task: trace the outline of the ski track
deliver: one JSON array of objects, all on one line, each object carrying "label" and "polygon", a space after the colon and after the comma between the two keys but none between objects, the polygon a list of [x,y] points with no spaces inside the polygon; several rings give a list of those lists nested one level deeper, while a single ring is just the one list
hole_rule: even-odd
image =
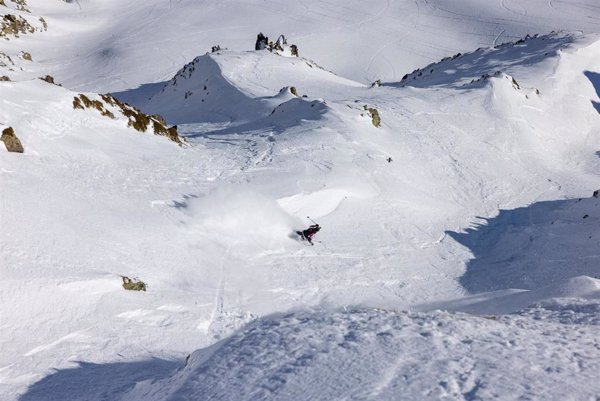
[{"label": "ski track", "polygon": [[215,293],[214,307],[210,317],[210,322],[208,325],[209,329],[223,313],[224,309],[224,302],[225,280],[226,269],[225,264],[230,251],[232,247],[228,247],[225,251],[222,258],[220,270],[220,274],[217,289]]},{"label": "ski track", "polygon": [[523,7],[516,10],[508,5],[511,1],[515,1],[513,0],[501,0],[502,7],[508,11],[517,15],[521,17],[527,17],[528,15],[527,9]]}]

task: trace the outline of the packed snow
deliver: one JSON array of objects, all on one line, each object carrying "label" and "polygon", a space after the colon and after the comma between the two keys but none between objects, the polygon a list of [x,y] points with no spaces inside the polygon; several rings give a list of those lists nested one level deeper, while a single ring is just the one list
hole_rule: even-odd
[{"label": "packed snow", "polygon": [[[592,197],[600,171],[600,8],[592,1],[425,1],[323,2],[154,0],[142,2],[92,1],[4,0],[0,11],[23,17],[36,28],[0,41],[0,116],[0,131],[12,127],[26,151],[12,154],[0,147],[0,399],[10,401],[90,400],[155,401],[180,400],[483,399],[598,400],[600,358],[600,268],[598,264],[600,198]],[[97,93],[109,93],[150,115],[159,114],[178,129],[182,143],[136,128],[139,121]],[[261,30],[273,40],[281,33],[299,48],[299,57],[253,48],[255,37]],[[314,222],[323,225],[312,246],[295,234]],[[125,291],[123,277],[146,283],[146,291]],[[82,94],[93,107],[75,107]],[[57,85],[37,78],[51,73]]]}]

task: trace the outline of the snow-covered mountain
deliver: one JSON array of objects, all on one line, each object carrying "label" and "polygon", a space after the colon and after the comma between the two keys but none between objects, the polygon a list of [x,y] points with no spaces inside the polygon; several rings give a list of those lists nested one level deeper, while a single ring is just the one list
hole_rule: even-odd
[{"label": "snow-covered mountain", "polygon": [[[0,152],[0,399],[23,401],[76,400],[415,399],[594,399],[600,391],[594,379],[600,363],[598,324],[600,288],[597,260],[600,200],[591,196],[598,187],[600,133],[600,9],[591,1],[442,1],[323,2],[154,0],[145,2],[0,0],[4,36],[0,44],[0,131],[7,146],[16,134],[24,153]],[[257,32],[276,38],[281,32],[299,48],[299,57],[253,48]],[[294,233],[312,224],[307,216],[323,225],[312,247]],[[34,27],[14,30],[21,18]]]}]

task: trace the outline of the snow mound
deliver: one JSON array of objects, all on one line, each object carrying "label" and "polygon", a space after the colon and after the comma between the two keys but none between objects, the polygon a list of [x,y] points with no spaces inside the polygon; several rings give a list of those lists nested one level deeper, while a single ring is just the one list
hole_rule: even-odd
[{"label": "snow mound", "polygon": [[109,148],[117,152],[130,146],[132,142],[136,142],[133,135],[140,132],[168,136],[177,143],[179,138],[175,130],[170,133],[160,117],[143,115],[130,106],[118,103],[111,97],[88,93],[84,94],[77,93],[39,79],[16,82],[0,82],[0,96],[5,102],[0,112],[0,126],[12,126],[25,147],[25,151],[33,155],[42,155],[60,150],[67,152],[78,152],[85,146],[95,150],[104,149],[107,153]]},{"label": "snow mound", "polygon": [[225,400],[320,400],[343,399],[383,400],[408,399],[486,399],[511,400],[517,398],[560,400],[572,398],[590,399],[597,395],[599,387],[594,379],[600,366],[600,353],[595,344],[598,340],[597,327],[579,324],[597,318],[599,302],[557,302],[547,306],[541,305],[518,314],[488,319],[473,316],[440,312],[423,314],[403,313],[381,310],[356,310],[335,313],[301,312],[261,319],[230,338],[209,348],[192,353],[184,367],[173,376],[157,382],[142,382],[124,397],[124,401]]},{"label": "snow mound", "polygon": [[272,112],[267,121],[265,121],[266,125],[272,124],[275,126],[284,126],[286,127],[293,126],[299,123],[303,120],[318,120],[328,111],[328,107],[324,102],[319,100],[309,101],[302,99],[293,98],[282,103],[275,107]]},{"label": "snow mound", "polygon": [[362,85],[340,77],[319,67],[311,61],[300,58],[283,57],[266,51],[246,52],[222,51],[199,56],[183,67],[159,92],[151,93],[157,86],[143,87],[136,90],[114,94],[125,101],[132,101],[147,113],[163,115],[170,122],[177,123],[251,121],[267,116],[279,104],[291,99],[289,91],[281,89],[294,87],[298,96],[310,96],[314,98],[325,91],[340,91],[348,87],[362,87]]},{"label": "snow mound", "polygon": [[515,312],[532,305],[558,298],[596,299],[600,299],[600,280],[585,276],[578,276],[550,285],[530,290],[521,290],[513,289],[473,295],[454,300],[419,306],[415,307],[416,310],[424,310],[441,309],[451,311],[457,311],[481,315],[489,315]]},{"label": "snow mound", "polygon": [[267,107],[240,90],[223,76],[220,66],[211,55],[205,55],[197,58],[185,66],[166,84],[160,92],[151,96],[148,102],[139,106],[152,113],[162,113],[168,120],[178,124],[202,121],[213,122],[236,120],[247,120],[267,113]]},{"label": "snow mound", "polygon": [[302,193],[278,199],[279,205],[291,215],[301,218],[309,214],[315,218],[323,217],[331,213],[347,198],[353,198],[366,199],[376,195],[371,188],[365,186],[361,187],[357,185],[354,189],[332,188],[321,190],[306,194]]}]

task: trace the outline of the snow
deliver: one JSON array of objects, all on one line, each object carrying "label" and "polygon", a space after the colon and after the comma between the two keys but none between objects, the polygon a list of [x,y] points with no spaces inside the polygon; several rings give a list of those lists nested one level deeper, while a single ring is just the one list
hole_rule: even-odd
[{"label": "snow", "polygon": [[[265,400],[363,399],[368,400],[418,399],[489,399],[508,400],[529,398],[551,400],[578,399],[594,399],[600,389],[595,380],[600,360],[588,357],[597,353],[593,338],[597,340],[598,304],[564,301],[559,304],[539,305],[516,315],[487,318],[442,312],[426,314],[403,313],[381,310],[353,310],[329,313],[303,312],[261,319],[227,340],[207,349],[192,354],[185,366],[168,378],[161,381],[140,383],[122,399],[130,401],[147,400]],[[570,320],[563,319],[565,313],[570,313]],[[531,320],[530,315],[544,318]],[[565,343],[572,344],[568,349],[563,348]]]},{"label": "snow", "polygon": [[[10,401],[78,400],[277,399],[593,399],[597,397],[599,268],[597,263],[599,200],[590,196],[598,187],[600,37],[597,30],[600,9],[591,1],[431,1],[323,2],[155,1],[145,2],[29,0],[30,18],[45,17],[49,30],[2,41],[1,48],[16,64],[0,68],[13,81],[0,83],[0,130],[11,125],[26,148],[22,155],[0,151],[0,399]],[[188,139],[187,147],[128,127],[126,117],[106,118],[95,109],[73,109],[73,98],[82,92],[92,99],[108,91],[148,113],[160,113]],[[259,30],[274,39],[281,33],[300,48],[299,58],[251,50]],[[323,226],[312,247],[294,239],[293,233],[310,225],[307,215]],[[148,292],[124,291],[121,276],[144,280]],[[367,108],[377,108],[382,127],[373,127]],[[63,87],[35,79],[50,72]],[[22,49],[32,53],[32,62],[15,57]],[[217,42],[224,50],[204,55]],[[384,85],[371,88],[369,84],[379,77]],[[405,82],[401,75],[420,67]],[[460,51],[464,55],[437,63]]]},{"label": "snow", "polygon": [[[557,1],[531,0],[526,3],[510,0],[476,1],[428,0],[409,1],[375,0],[366,5],[362,0],[348,0],[341,3],[304,0],[296,3],[254,0],[238,2],[179,0],[124,4],[116,0],[65,2],[51,2],[44,0],[29,0],[31,10],[45,17],[50,28],[49,34],[62,45],[51,51],[46,50],[45,38],[34,35],[23,38],[35,59],[42,62],[44,73],[50,73],[71,88],[90,91],[117,91],[168,79],[187,62],[211,49],[215,45],[236,50],[253,49],[256,35],[261,31],[274,41],[282,32],[291,44],[298,44],[300,55],[308,56],[339,75],[369,84],[377,79],[394,82],[399,81],[404,74],[447,56],[522,38],[527,34],[546,33],[555,30],[597,32],[599,20],[597,4],[594,0]],[[39,68],[31,65],[28,70],[32,72]]]}]

